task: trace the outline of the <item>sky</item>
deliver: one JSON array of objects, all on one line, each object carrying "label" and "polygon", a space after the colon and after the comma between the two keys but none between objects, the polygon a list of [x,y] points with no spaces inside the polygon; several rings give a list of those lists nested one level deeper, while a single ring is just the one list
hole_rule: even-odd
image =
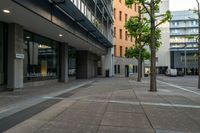
[{"label": "sky", "polygon": [[196,0],[169,0],[170,4],[169,2],[170,6],[170,10],[173,11],[186,10],[193,9],[198,6],[195,5],[197,5],[196,2]]}]

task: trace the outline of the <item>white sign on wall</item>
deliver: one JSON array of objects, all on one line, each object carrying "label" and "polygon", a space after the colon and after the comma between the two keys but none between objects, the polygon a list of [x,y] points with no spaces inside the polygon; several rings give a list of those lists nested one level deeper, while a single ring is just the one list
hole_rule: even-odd
[{"label": "white sign on wall", "polygon": [[16,56],[17,59],[24,59],[24,54],[21,54],[17,53]]}]

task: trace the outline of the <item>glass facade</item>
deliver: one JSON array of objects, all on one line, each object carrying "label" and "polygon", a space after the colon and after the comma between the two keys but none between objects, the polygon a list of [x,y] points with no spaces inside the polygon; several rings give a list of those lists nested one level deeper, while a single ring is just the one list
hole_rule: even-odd
[{"label": "glass facade", "polygon": [[70,47],[69,49],[69,53],[68,58],[69,56],[68,61],[68,75],[71,76],[75,76],[76,74],[76,50],[74,48]]},{"label": "glass facade", "polygon": [[5,51],[4,53],[5,49],[5,45],[6,41],[5,43],[6,39],[6,28],[4,24],[2,23],[0,23],[0,85],[6,84],[5,83]]},{"label": "glass facade", "polygon": [[24,52],[25,57],[24,60],[24,82],[37,81],[53,79],[57,79],[59,76],[59,43],[50,39],[44,37],[25,31],[24,34],[25,47]]}]

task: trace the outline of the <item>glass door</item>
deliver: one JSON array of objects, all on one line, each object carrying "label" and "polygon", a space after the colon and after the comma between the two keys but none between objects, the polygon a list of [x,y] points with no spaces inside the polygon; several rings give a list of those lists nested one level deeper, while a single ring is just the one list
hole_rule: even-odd
[{"label": "glass door", "polygon": [[4,84],[4,27],[2,23],[0,23],[0,85]]}]

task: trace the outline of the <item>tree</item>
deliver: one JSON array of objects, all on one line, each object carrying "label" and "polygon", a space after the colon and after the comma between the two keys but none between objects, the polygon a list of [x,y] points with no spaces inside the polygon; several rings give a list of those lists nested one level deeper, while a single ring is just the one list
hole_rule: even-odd
[{"label": "tree", "polygon": [[[140,82],[142,77],[142,61],[143,63],[144,59],[148,59],[150,58],[150,54],[145,48],[145,46],[150,44],[150,25],[149,20],[144,17],[141,20],[140,16],[132,16],[134,17],[130,17],[128,21],[125,23],[125,27],[128,31],[130,36],[135,38],[135,45],[127,50],[125,56],[129,58],[131,58],[135,57],[138,61],[138,77],[137,81]],[[160,40],[161,36],[160,32],[161,33],[160,29],[156,28],[156,48],[160,48],[159,47],[161,43]]]},{"label": "tree", "polygon": [[[130,33],[131,37],[134,37],[135,39],[135,43],[136,47],[134,49],[132,48],[128,50],[126,55],[127,57],[132,55],[133,54],[132,58],[133,57],[137,58],[138,62],[138,76],[137,81],[140,82],[142,77],[142,58],[141,56],[143,47],[142,44],[142,31],[146,33],[146,32],[150,31],[148,29],[148,24],[146,22],[148,21],[144,21],[147,19],[141,19],[141,8],[139,5],[139,16],[132,17],[125,23],[125,27],[128,31]],[[130,53],[131,55],[128,54]],[[136,53],[134,54],[132,53]],[[128,52],[129,51],[131,52]]]},{"label": "tree", "polygon": [[[151,33],[150,38],[150,44],[151,58],[150,62],[151,60],[150,79],[150,91],[156,92],[157,91],[156,80],[156,28],[163,23],[170,20],[171,19],[171,15],[170,11],[168,11],[164,14],[156,15],[156,13],[159,9],[159,2],[160,4],[161,0],[126,0],[125,2],[128,7],[131,7],[133,3],[134,4],[138,4],[143,6],[143,12],[144,12],[149,15],[150,19],[150,29]],[[155,23],[158,18],[160,18],[160,20],[156,25]]]},{"label": "tree", "polygon": [[[149,60],[150,58],[150,54],[148,50],[143,47],[142,49],[141,46],[137,45],[133,46],[135,47],[131,47],[127,49],[126,50],[125,56],[128,58],[132,58],[135,57],[138,61],[138,65],[140,64],[142,68],[142,62],[145,60]],[[137,79],[139,83],[141,81],[142,73],[142,69],[139,69],[140,66],[138,66],[138,79]],[[140,56],[140,61],[139,59]],[[139,74],[140,72],[141,74]]]},{"label": "tree", "polygon": [[144,48],[140,49],[142,48],[138,47],[138,45],[137,45],[133,47],[131,47],[127,49],[126,50],[125,56],[128,58],[133,58],[134,56],[137,60],[138,59],[140,52],[139,54],[139,50],[141,50],[141,59],[142,61],[147,60],[151,59],[150,58],[150,54],[148,50]]}]

